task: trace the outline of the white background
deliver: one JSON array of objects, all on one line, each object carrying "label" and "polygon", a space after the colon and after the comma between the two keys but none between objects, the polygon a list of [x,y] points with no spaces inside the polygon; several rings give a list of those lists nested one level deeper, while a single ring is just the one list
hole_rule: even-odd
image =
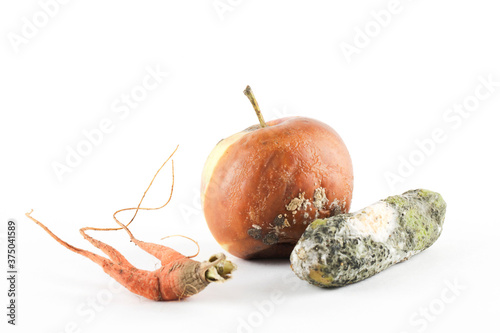
[{"label": "white background", "polygon": [[[115,331],[222,332],[340,331],[361,332],[395,332],[492,331],[499,327],[498,240],[500,229],[498,205],[500,75],[499,4],[494,1],[400,1],[399,10],[382,28],[370,13],[388,9],[389,1],[288,1],[222,0],[230,8],[221,15],[214,7],[214,1],[71,1],[61,5],[45,23],[38,1],[2,1],[0,8],[0,155],[0,189],[1,251],[6,251],[6,221],[14,218],[18,224],[18,327],[6,325],[7,283],[2,277],[2,327],[8,326],[9,332],[104,332]],[[344,139],[353,160],[355,183],[352,211],[412,188],[426,188],[440,192],[449,205],[442,236],[430,249],[365,281],[341,289],[324,290],[309,285],[292,274],[287,260],[250,262],[231,257],[239,266],[233,279],[222,285],[210,285],[205,291],[185,301],[156,303],[110,287],[111,278],[92,262],[65,249],[23,215],[29,210],[62,238],[75,246],[94,250],[77,232],[83,226],[114,227],[112,215],[115,210],[136,205],[154,173],[178,143],[174,197],[167,209],[141,213],[130,227],[139,239],[168,245],[188,255],[196,250],[186,239],[159,240],[163,236],[181,233],[200,241],[200,260],[222,250],[213,239],[203,219],[199,201],[200,174],[207,155],[219,140],[258,122],[242,90],[251,84],[267,120],[293,114],[315,118],[332,126]],[[53,168],[54,162],[65,163],[68,147],[73,150],[85,140],[84,131],[96,130],[103,119],[109,119],[114,126],[81,162],[59,180]],[[138,90],[149,68],[169,73],[129,114],[115,112],[122,96]],[[116,247],[140,268],[153,269],[157,262],[128,241],[124,232],[92,234]],[[157,179],[144,204],[151,207],[163,204],[169,193],[171,172],[168,166]],[[479,77],[497,82],[487,97],[474,106],[476,88],[486,94]],[[441,142],[428,145],[426,156],[415,143],[428,140],[437,127],[445,134]],[[462,117],[447,110],[468,100],[473,110]],[[40,28],[23,38],[34,15]],[[348,43],[358,51],[347,58],[341,50]],[[387,179],[388,173],[401,177],[392,187]],[[367,28],[372,29],[366,42],[358,31]],[[413,165],[400,166],[412,157]],[[1,256],[5,273],[6,254]]]}]

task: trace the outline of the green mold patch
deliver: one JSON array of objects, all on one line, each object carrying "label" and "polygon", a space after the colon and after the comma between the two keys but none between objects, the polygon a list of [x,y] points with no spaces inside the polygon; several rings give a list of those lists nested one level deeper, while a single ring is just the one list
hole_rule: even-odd
[{"label": "green mold patch", "polygon": [[406,199],[403,197],[399,195],[397,196],[391,196],[385,199],[384,201],[397,207],[403,207],[408,203]]},{"label": "green mold patch", "polygon": [[315,229],[323,225],[326,225],[327,221],[324,219],[317,219],[311,223],[310,228]]},{"label": "green mold patch", "polygon": [[413,208],[408,210],[404,216],[404,221],[403,226],[407,229],[406,231],[411,237],[412,247],[416,250],[420,250],[424,249],[427,242],[430,238],[431,231],[434,232],[434,228],[432,226],[432,221],[428,218],[422,214],[415,208]]}]

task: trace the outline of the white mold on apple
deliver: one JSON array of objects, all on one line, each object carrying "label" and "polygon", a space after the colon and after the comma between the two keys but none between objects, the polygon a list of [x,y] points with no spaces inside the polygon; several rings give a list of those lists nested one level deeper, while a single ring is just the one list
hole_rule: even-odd
[{"label": "white mold on apple", "polygon": [[210,154],[203,169],[201,191],[202,206],[207,223],[211,232],[220,245],[230,253],[243,259],[262,258],[284,258],[288,257],[307,226],[316,219],[349,212],[353,188],[353,177],[352,164],[347,148],[338,134],[329,126],[319,121],[303,117],[289,117],[265,122],[250,87],[243,92],[251,101],[261,124],[252,126],[219,142]]}]

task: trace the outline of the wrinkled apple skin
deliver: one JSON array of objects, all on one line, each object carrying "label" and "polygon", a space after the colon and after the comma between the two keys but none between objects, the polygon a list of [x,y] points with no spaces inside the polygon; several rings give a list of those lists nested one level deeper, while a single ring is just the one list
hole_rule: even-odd
[{"label": "wrinkled apple skin", "polygon": [[243,259],[262,258],[282,258],[289,257],[290,253],[308,225],[317,218],[323,218],[349,211],[353,188],[353,174],[351,160],[347,149],[341,138],[331,127],[317,120],[301,117],[289,117],[268,122],[268,127],[253,126],[218,143],[208,158],[203,171],[201,193],[203,211],[210,230],[217,242],[230,253]]}]

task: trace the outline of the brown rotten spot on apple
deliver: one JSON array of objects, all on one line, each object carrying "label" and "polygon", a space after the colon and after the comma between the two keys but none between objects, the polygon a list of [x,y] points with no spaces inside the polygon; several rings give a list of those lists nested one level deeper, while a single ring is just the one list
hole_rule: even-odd
[{"label": "brown rotten spot on apple", "polygon": [[241,258],[269,258],[288,257],[296,243],[308,225],[317,218],[324,218],[349,211],[352,194],[353,178],[351,159],[345,145],[339,135],[329,126],[319,121],[303,117],[290,117],[264,122],[260,109],[249,87],[244,92],[249,98],[259,118],[260,125],[250,127],[219,142],[208,157],[203,171],[201,191],[202,206],[207,223],[215,239],[229,252]]}]

